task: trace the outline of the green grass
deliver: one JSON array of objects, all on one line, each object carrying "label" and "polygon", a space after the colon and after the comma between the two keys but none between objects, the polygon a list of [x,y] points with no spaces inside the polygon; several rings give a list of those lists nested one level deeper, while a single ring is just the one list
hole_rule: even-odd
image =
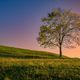
[{"label": "green grass", "polygon": [[[11,47],[4,46],[0,46],[0,56],[2,57],[6,57],[19,58],[25,58],[30,59],[35,58],[33,59],[37,58],[35,59],[43,58],[44,59],[49,58],[47,59],[59,58],[59,55],[58,54],[54,54],[49,52],[41,51],[37,51],[33,50],[23,49]],[[65,58],[64,56],[63,58]]]},{"label": "green grass", "polygon": [[80,80],[80,59],[22,59],[6,58],[0,58],[0,80],[5,80],[3,79],[8,80]]},{"label": "green grass", "polygon": [[[80,80],[80,59],[69,58],[65,57],[60,59],[59,56],[60,55],[49,53],[50,52],[36,51],[23,49],[10,47],[2,46],[0,46],[0,80]],[[28,57],[25,57],[26,56]],[[36,56],[38,57],[35,57]]]}]

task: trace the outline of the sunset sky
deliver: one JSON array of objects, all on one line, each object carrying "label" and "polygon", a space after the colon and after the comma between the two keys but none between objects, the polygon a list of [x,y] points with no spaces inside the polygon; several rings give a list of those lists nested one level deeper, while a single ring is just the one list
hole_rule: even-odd
[{"label": "sunset sky", "polygon": [[[41,48],[37,42],[36,37],[37,39],[38,35],[39,29],[42,23],[41,22],[41,18],[47,16],[48,13],[52,11],[52,9],[57,8],[68,9],[72,9],[72,11],[80,14],[80,0],[0,0],[0,45],[4,45],[18,47],[27,49],[38,50],[42,50],[51,52],[56,53],[58,53],[58,49],[54,48],[56,49]],[[63,51],[63,54],[71,57],[80,57],[80,47],[75,48],[77,49],[65,49],[64,47]]]}]

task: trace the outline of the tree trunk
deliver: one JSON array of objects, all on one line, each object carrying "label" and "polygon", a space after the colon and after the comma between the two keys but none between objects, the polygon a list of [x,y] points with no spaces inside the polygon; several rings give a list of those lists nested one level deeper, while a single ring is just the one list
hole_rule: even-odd
[{"label": "tree trunk", "polygon": [[60,45],[59,49],[60,57],[62,57],[62,45]]}]

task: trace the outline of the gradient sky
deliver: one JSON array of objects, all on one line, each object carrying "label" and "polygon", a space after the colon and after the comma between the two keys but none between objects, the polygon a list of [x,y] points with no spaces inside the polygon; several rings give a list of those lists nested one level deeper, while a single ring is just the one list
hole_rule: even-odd
[{"label": "gradient sky", "polygon": [[[59,7],[63,9],[71,9],[75,12],[79,13],[80,15],[80,0],[0,0],[0,45],[4,45],[18,47],[27,49],[40,50],[48,51],[56,53],[58,53],[58,49],[54,48],[56,49],[50,49],[46,48],[48,49],[41,48],[37,42],[36,38],[37,38],[40,26],[41,26],[41,18],[47,16],[47,15],[51,10],[55,8],[59,8]],[[77,49],[63,49],[64,56],[65,55],[73,57],[80,57],[80,47],[75,48]]]}]

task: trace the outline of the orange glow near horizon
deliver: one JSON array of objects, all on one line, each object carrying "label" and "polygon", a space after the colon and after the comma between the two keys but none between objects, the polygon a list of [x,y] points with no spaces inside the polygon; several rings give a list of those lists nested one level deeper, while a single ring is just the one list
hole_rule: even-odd
[{"label": "orange glow near horizon", "polygon": [[[55,8],[70,9],[72,9],[72,11],[77,13],[80,14],[80,0],[10,0],[8,1],[4,0],[0,0],[0,45],[3,45],[16,47],[28,49],[37,50],[49,51],[50,52],[57,53],[58,55],[59,51],[59,50],[55,48],[55,49],[44,48],[40,47],[38,43],[37,42],[36,38],[38,37],[38,32],[39,34],[40,27],[42,23],[41,22],[41,18],[46,17],[44,16],[48,16],[46,15]],[[80,57],[80,47],[76,47],[78,48],[69,49],[63,48],[63,55],[71,57]]]}]

